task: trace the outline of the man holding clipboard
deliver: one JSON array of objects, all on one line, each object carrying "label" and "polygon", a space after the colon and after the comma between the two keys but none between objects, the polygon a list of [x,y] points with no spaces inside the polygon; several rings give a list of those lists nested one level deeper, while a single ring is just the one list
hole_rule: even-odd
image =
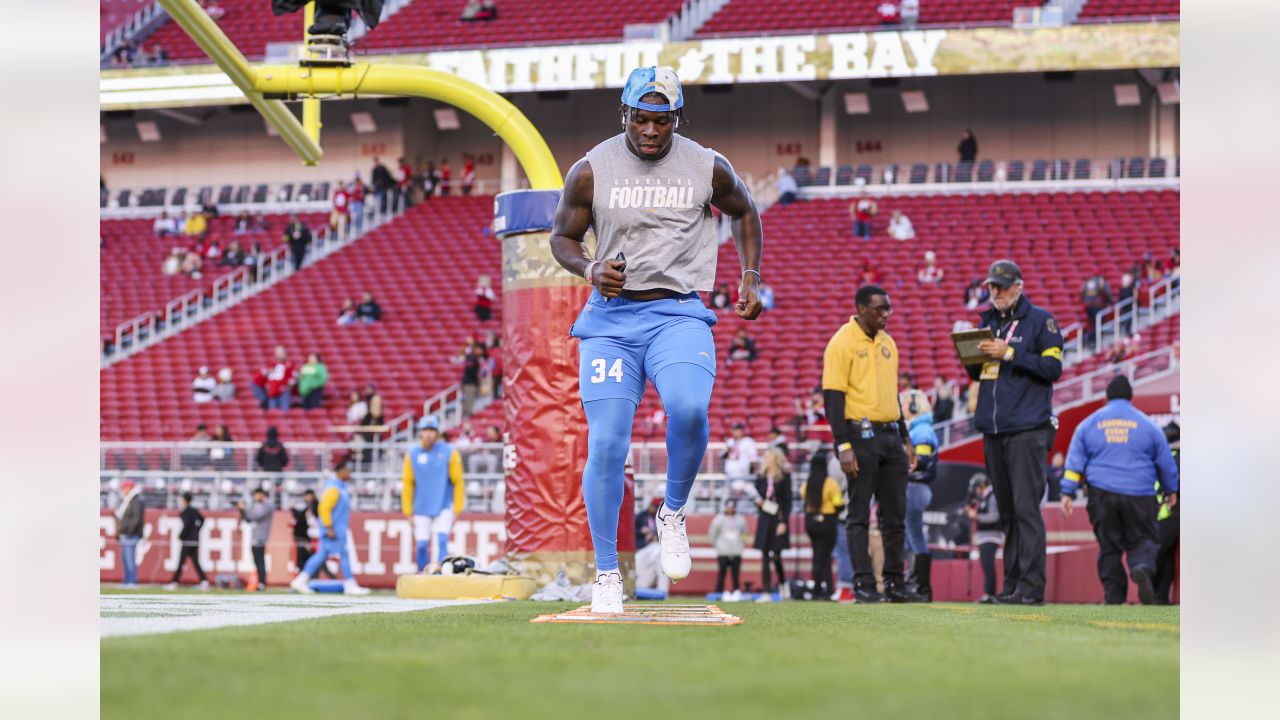
[{"label": "man holding clipboard", "polygon": [[984,434],[985,463],[995,493],[1005,537],[1004,563],[1005,581],[996,601],[1008,604],[1043,605],[1046,577],[1046,530],[1040,508],[1046,485],[1045,461],[1058,423],[1052,412],[1052,385],[1062,374],[1063,342],[1057,323],[1049,312],[1032,304],[1022,293],[1023,279],[1019,266],[1010,260],[999,260],[991,265],[986,283],[991,293],[992,308],[983,313],[979,330],[953,335],[957,350],[971,379],[980,381],[978,405],[974,415],[975,427]]}]

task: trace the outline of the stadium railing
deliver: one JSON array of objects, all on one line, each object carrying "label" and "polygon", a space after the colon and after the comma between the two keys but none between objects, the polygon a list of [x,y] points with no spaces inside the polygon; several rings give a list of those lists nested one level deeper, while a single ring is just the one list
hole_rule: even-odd
[{"label": "stadium railing", "polygon": [[[291,276],[294,272],[288,245],[281,245],[260,257],[255,268],[240,268],[217,278],[208,289],[198,288],[169,301],[162,313],[149,311],[120,324],[115,329],[114,342],[103,350],[100,362],[101,367],[107,367],[163,340],[198,324]],[[335,231],[327,227],[317,234],[309,248],[303,268],[315,263],[393,219],[404,211],[403,203],[398,200],[384,214],[376,202],[365,203],[365,217],[359,231],[352,222]]]},{"label": "stadium railing", "polygon": [[[1123,300],[1096,312],[1094,316],[1095,333],[1092,342],[1087,342],[1087,329],[1084,323],[1077,322],[1061,329],[1064,340],[1064,366],[1070,366],[1102,350],[1120,343],[1127,337],[1180,312],[1180,276],[1171,276],[1154,283],[1137,296]],[[1141,301],[1142,295],[1146,297],[1145,303]]]}]

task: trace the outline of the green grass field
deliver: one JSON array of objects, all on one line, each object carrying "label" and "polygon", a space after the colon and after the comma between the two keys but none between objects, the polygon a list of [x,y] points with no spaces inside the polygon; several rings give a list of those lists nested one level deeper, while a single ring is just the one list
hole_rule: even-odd
[{"label": "green grass field", "polygon": [[870,606],[791,602],[778,604],[721,604],[745,622],[735,627],[642,627],[529,624],[532,616],[576,606],[568,604],[501,603],[400,614],[373,614],[174,634],[104,639],[101,644],[101,702],[103,718],[572,718],[869,717],[892,718],[1177,718],[1179,691],[1179,609],[1166,607],[1055,606],[1028,608],[947,604]]}]

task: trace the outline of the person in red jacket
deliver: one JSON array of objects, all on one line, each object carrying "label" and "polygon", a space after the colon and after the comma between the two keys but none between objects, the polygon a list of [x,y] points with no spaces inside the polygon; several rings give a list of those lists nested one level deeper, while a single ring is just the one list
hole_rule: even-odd
[{"label": "person in red jacket", "polygon": [[461,188],[461,193],[465,196],[471,195],[475,180],[475,162],[468,156],[465,160],[460,180]]},{"label": "person in red jacket", "polygon": [[397,190],[406,208],[410,206],[410,190],[413,180],[413,170],[404,157],[398,158],[398,170],[400,177],[397,183]]},{"label": "person in red jacket", "polygon": [[439,174],[440,196],[449,196],[451,187],[451,178],[452,172],[447,158],[444,158],[439,169]]},{"label": "person in red jacket", "polygon": [[347,225],[349,218],[351,206],[351,193],[344,184],[339,183],[333,195],[332,202],[332,211],[330,217],[330,227],[336,232],[342,232]]},{"label": "person in red jacket", "polygon": [[288,359],[285,346],[277,346],[275,350],[275,364],[263,368],[255,375],[251,389],[263,409],[280,409],[285,412],[290,408],[292,400],[292,391],[297,379],[295,366]]}]

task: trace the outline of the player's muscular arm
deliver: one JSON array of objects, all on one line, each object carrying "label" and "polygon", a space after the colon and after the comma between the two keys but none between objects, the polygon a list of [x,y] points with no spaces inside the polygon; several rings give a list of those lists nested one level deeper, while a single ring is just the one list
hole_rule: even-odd
[{"label": "player's muscular arm", "polygon": [[583,158],[573,166],[566,177],[565,187],[556,210],[550,240],[553,255],[559,264],[571,273],[586,278],[606,297],[618,297],[625,282],[625,275],[619,268],[624,265],[616,260],[597,264],[587,253],[584,240],[586,231],[591,226],[594,185],[593,173],[589,162]]},{"label": "player's muscular arm", "polygon": [[742,282],[739,291],[739,302],[735,310],[739,316],[749,320],[755,320],[763,310],[759,297],[760,268],[763,239],[763,233],[760,214],[744,183],[736,174],[731,165],[723,156],[717,155],[714,162],[712,183],[713,189],[711,203],[732,219],[733,234],[743,270]]}]

